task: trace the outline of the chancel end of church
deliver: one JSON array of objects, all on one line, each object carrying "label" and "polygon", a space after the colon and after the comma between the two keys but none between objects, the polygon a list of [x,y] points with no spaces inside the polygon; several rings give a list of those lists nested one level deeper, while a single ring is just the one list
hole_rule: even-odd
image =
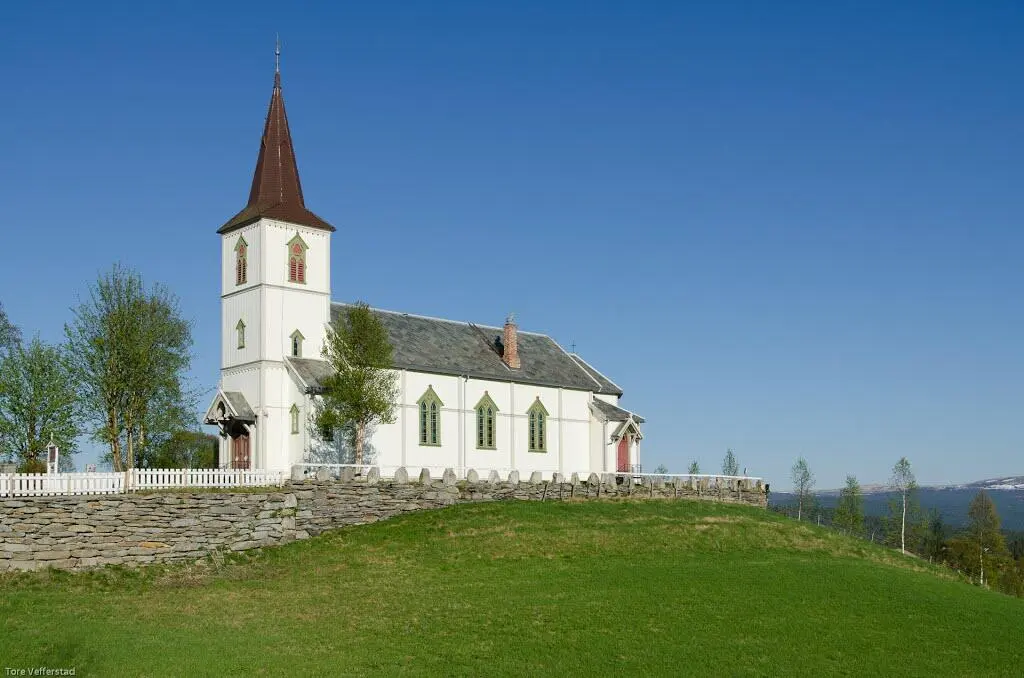
[{"label": "chancel end of church", "polygon": [[[370,433],[364,461],[384,468],[447,468],[550,473],[638,472],[643,418],[621,407],[622,388],[574,352],[566,351],[549,336],[520,330],[513,316],[498,324],[460,322],[373,308],[387,332],[392,346],[398,393],[394,423],[377,425]],[[306,208],[283,98],[280,71],[276,67],[272,93],[247,205],[218,229],[222,246],[221,303],[221,376],[217,393],[203,420],[218,427],[221,437],[219,460],[221,467],[287,470],[297,463],[346,461],[336,452],[339,441],[324,441],[313,429],[310,416],[331,366],[320,358],[328,324],[348,306],[331,301],[330,239],[335,227]]]}]

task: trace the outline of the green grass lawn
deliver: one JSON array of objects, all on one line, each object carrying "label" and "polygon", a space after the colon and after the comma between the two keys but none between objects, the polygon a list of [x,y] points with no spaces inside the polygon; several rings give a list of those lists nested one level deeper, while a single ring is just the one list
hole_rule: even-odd
[{"label": "green grass lawn", "polygon": [[48,572],[0,576],[0,665],[10,667],[77,667],[77,676],[380,675],[494,676],[551,675],[880,675],[1020,676],[1024,657],[1024,601],[967,585],[918,560],[747,507],[695,502],[650,501],[569,503],[512,502],[461,506],[343,530],[230,562],[75,574]]}]

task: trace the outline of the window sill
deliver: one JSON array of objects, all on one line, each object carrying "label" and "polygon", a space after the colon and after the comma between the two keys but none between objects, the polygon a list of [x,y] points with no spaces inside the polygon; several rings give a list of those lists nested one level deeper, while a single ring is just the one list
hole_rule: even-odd
[{"label": "window sill", "polygon": [[430,447],[442,447],[442,443],[427,443],[421,442],[420,441],[419,446]]}]

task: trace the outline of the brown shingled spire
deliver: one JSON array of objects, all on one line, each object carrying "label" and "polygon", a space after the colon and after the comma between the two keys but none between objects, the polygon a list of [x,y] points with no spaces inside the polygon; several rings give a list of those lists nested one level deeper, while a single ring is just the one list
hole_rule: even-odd
[{"label": "brown shingled spire", "polygon": [[[256,221],[264,217],[331,231],[335,228],[310,211],[305,206],[282,93],[279,66],[275,70],[274,85],[247,206],[217,231],[222,234]],[[279,57],[279,46],[274,54]]]}]

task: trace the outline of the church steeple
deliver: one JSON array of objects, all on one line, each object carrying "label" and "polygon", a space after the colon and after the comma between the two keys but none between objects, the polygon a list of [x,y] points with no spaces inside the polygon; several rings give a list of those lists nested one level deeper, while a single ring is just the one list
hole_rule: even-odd
[{"label": "church steeple", "polygon": [[336,229],[305,207],[300,180],[282,93],[279,62],[280,46],[278,42],[275,51],[275,72],[273,89],[247,205],[219,229],[218,233],[223,234],[263,218],[269,218],[331,231]]}]

